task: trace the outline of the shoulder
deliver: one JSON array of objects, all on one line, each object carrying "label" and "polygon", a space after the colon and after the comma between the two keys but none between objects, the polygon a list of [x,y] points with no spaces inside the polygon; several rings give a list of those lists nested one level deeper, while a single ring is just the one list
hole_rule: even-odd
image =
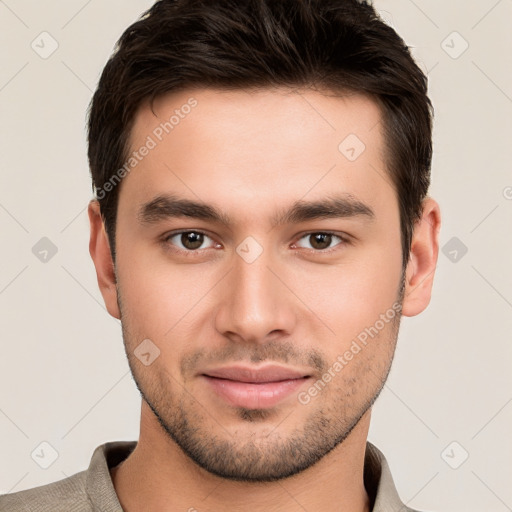
[{"label": "shoulder", "polygon": [[95,511],[110,512],[118,512],[122,511],[111,479],[110,470],[128,457],[138,443],[134,441],[112,441],[98,446],[94,451],[88,469],[56,482],[9,494],[0,495],[0,512],[91,512]]},{"label": "shoulder", "polygon": [[385,456],[375,445],[368,441],[366,447],[364,473],[364,481],[367,492],[373,505],[372,512],[427,512],[413,509],[404,504],[400,498],[394,483],[390,468]]},{"label": "shoulder", "polygon": [[86,512],[93,511],[93,507],[89,500],[85,490],[86,476],[87,471],[83,471],[64,479],[48,484],[10,494],[0,495],[0,512]]}]

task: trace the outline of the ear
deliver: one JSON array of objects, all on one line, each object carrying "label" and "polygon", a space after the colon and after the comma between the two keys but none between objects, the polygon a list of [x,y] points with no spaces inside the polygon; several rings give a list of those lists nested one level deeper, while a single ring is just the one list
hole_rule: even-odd
[{"label": "ear", "polygon": [[421,219],[416,223],[412,239],[409,261],[406,270],[405,292],[403,301],[402,314],[406,316],[415,316],[425,310],[430,301],[434,276],[438,258],[439,246],[439,233],[441,222],[440,208],[437,202],[428,196],[423,202],[423,211]]},{"label": "ear", "polygon": [[90,223],[90,234],[89,251],[95,266],[98,284],[108,311],[115,318],[120,319],[121,317],[117,299],[117,286],[114,266],[107,234],[104,227],[104,223],[101,214],[98,200],[91,200],[88,206],[88,212]]}]

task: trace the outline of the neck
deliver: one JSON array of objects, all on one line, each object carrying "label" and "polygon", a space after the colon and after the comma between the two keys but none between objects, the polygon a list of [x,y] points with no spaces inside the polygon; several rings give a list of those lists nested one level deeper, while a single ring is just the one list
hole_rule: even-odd
[{"label": "neck", "polygon": [[371,411],[367,412],[345,440],[316,464],[301,473],[279,481],[260,483],[230,481],[211,474],[196,465],[166,434],[143,400],[142,407],[140,436],[136,448],[125,461],[111,471],[113,483],[121,505],[126,512],[141,510],[165,512],[180,510],[191,512],[275,511],[320,510],[324,512],[338,512],[345,509],[354,512],[370,512],[370,502],[363,483],[364,458]]}]

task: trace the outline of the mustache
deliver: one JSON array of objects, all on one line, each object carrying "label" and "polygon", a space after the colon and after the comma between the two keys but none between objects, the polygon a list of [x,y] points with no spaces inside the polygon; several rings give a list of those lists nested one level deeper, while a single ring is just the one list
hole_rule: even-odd
[{"label": "mustache", "polygon": [[273,340],[263,344],[254,344],[238,342],[231,343],[222,348],[209,350],[202,348],[184,356],[180,364],[180,369],[183,376],[192,373],[199,367],[215,364],[220,365],[237,361],[250,362],[254,364],[262,362],[277,362],[299,366],[310,367],[321,373],[325,372],[328,367],[326,360],[318,350],[314,349],[303,350],[297,348],[291,341],[277,341]]}]

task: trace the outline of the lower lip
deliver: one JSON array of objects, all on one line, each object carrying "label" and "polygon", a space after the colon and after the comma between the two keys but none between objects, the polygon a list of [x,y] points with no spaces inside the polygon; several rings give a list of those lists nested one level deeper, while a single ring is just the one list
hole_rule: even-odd
[{"label": "lower lip", "polygon": [[214,390],[219,395],[232,405],[238,407],[243,407],[249,409],[259,409],[272,407],[291,394],[304,384],[309,378],[292,379],[274,382],[256,383],[249,383],[218,378],[203,375],[203,377]]}]

